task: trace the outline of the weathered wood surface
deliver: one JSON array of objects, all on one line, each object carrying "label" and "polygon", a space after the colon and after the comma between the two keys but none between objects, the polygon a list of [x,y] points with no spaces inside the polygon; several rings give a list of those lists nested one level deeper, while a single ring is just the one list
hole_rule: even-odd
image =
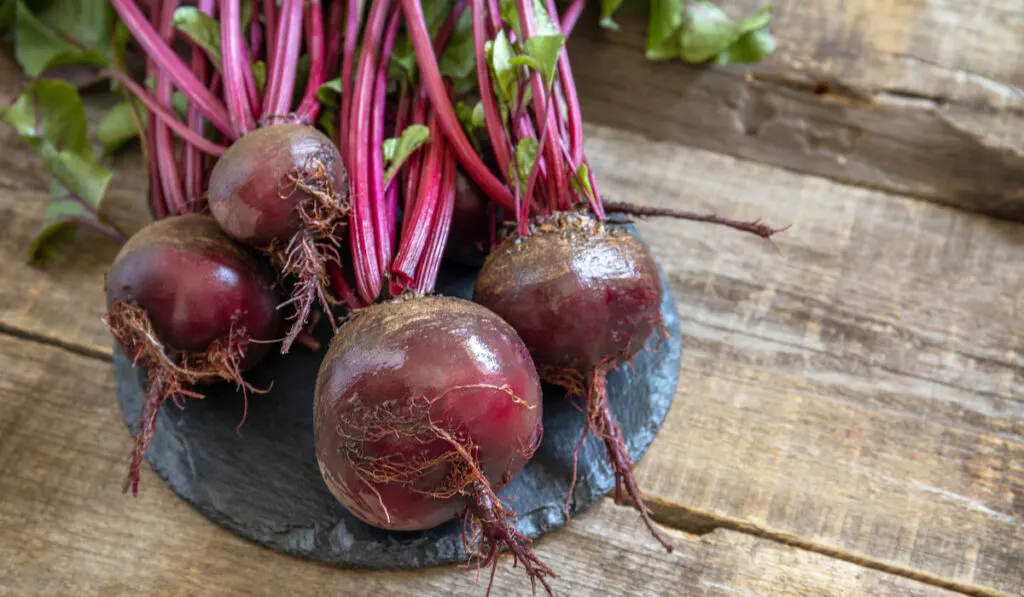
[{"label": "weathered wood surface", "polygon": [[[866,190],[593,126],[588,128],[590,155],[606,196],[652,204],[704,210],[795,225],[778,239],[784,258],[759,239],[703,225],[661,221],[640,224],[672,281],[681,308],[685,341],[681,391],[665,425],[638,471],[662,521],[686,528],[720,526],[744,530],[981,594],[1024,590],[1024,398],[1022,394],[1024,273],[1017,265],[1024,254],[1024,226]],[[101,355],[109,354],[109,341],[102,327],[101,268],[113,249],[96,250],[102,239],[64,257],[56,270],[31,270],[18,261],[42,209],[42,194],[25,188],[2,195],[4,260],[10,264],[0,298],[5,327]]]},{"label": "weathered wood surface", "polygon": [[[219,529],[173,495],[147,468],[144,472],[138,500],[119,494],[129,442],[114,400],[108,362],[0,334],[0,484],[0,597],[144,595],[148,596],[313,595],[483,596],[488,575],[450,567],[407,572],[338,570],[276,554]],[[558,595],[606,595],[779,596],[842,595],[848,597],[953,597],[953,592],[743,533],[721,530],[699,537],[668,529],[678,548],[669,556],[637,529],[631,510],[614,506],[610,499],[535,544],[538,554],[562,575],[552,583]],[[494,595],[529,595],[528,584],[504,561],[497,575]]]},{"label": "weathered wood surface", "polygon": [[[619,33],[601,30],[592,18],[584,18],[569,45],[586,120],[651,136],[872,188],[898,192],[1013,219],[1024,219],[1024,15],[1019,0],[969,0],[963,1],[889,0],[774,0],[777,53],[757,65],[704,69],[673,62],[652,64],[643,57],[645,21],[623,16]],[[719,3],[733,14],[747,14],[765,3],[760,0],[730,0]]]}]

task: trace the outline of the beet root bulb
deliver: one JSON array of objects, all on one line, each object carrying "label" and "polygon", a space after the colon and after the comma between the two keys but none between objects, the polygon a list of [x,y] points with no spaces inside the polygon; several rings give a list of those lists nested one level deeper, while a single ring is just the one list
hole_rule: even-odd
[{"label": "beet root bulb", "polygon": [[462,515],[468,551],[487,565],[495,565],[502,547],[508,548],[534,582],[539,581],[550,592],[545,576],[554,575],[525,545],[529,540],[517,532],[511,520],[514,514],[496,497],[534,454],[542,435],[542,397],[539,376],[527,350],[513,328],[482,306],[456,297],[413,297],[377,304],[355,312],[336,335],[322,363],[315,390],[314,419],[316,453],[322,475],[331,492],[353,514],[374,527],[396,530],[425,530]]},{"label": "beet root bulb", "polygon": [[226,379],[239,385],[247,405],[248,393],[259,390],[245,382],[241,374],[264,357],[280,328],[271,270],[244,247],[227,237],[209,215],[185,214],[156,221],[133,235],[118,253],[105,278],[108,329],[125,353],[148,372],[147,395],[139,421],[125,488],[137,495],[139,475],[143,455],[154,433],[158,410],[168,398],[180,405],[182,398],[202,398],[202,394],[190,388],[198,384]]},{"label": "beet root bulb", "polygon": [[283,275],[295,282],[292,297],[278,307],[293,306],[292,325],[283,342],[281,352],[287,353],[309,319],[314,304],[318,302],[330,321],[335,324],[328,296],[329,278],[327,268],[332,261],[340,265],[339,248],[339,232],[348,214],[347,174],[337,149],[328,137],[313,127],[302,124],[289,123],[264,126],[238,139],[217,162],[210,175],[209,202],[211,213],[226,233],[238,241],[268,252]]},{"label": "beet root bulb", "polygon": [[564,387],[572,394],[586,396],[587,425],[574,454],[573,477],[566,503],[567,514],[576,475],[576,457],[589,430],[604,442],[616,479],[616,501],[621,504],[627,492],[652,534],[671,552],[671,544],[655,529],[636,482],[632,463],[618,424],[609,407],[606,386],[607,373],[632,360],[654,331],[664,332],[660,311],[662,291],[657,265],[647,248],[627,230],[600,222],[587,212],[563,212],[534,222],[527,237],[508,236],[489,256],[479,274],[473,299],[487,307],[512,325],[526,343],[545,381]]}]

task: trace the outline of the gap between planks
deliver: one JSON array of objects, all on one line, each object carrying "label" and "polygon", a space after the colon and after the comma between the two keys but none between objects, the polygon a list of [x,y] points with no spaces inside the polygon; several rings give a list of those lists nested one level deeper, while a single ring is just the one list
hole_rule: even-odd
[{"label": "gap between planks", "polygon": [[[916,581],[943,589],[950,590],[974,597],[1011,597],[1004,593],[970,584],[961,583],[910,567],[875,560],[863,555],[762,526],[748,521],[719,514],[714,512],[649,496],[645,498],[653,519],[662,525],[691,535],[702,536],[720,529],[741,533],[857,565],[866,568]],[[111,354],[55,338],[21,330],[5,324],[0,324],[0,333],[24,341],[52,347],[80,356],[106,362],[112,362]],[[628,502],[621,506],[632,509],[632,504]]]}]

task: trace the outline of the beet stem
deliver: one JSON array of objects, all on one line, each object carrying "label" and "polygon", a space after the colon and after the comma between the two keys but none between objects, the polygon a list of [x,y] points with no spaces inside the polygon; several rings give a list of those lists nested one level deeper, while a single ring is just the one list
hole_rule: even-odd
[{"label": "beet stem", "polygon": [[225,106],[197,79],[168,45],[162,40],[153,27],[145,18],[133,0],[110,0],[120,17],[134,37],[161,70],[165,71],[179,89],[196,104],[210,122],[217,128],[233,139],[234,137]]},{"label": "beet stem", "polygon": [[227,108],[233,131],[240,137],[255,129],[256,125],[244,72],[251,69],[246,60],[243,34],[241,30],[241,0],[222,0],[220,26],[221,30],[223,82]]},{"label": "beet stem", "polygon": [[[567,37],[570,35],[587,3],[587,0],[573,0],[570,5],[563,14],[561,21],[561,27],[563,34]],[[549,5],[549,10],[553,17],[558,13]]]},{"label": "beet stem", "polygon": [[340,151],[346,166],[351,172],[354,168],[349,140],[354,81],[353,72],[359,29],[362,19],[364,7],[364,0],[349,0],[346,18],[346,24],[342,60],[341,87],[341,105],[338,120],[339,131],[338,138]]},{"label": "beet stem", "polygon": [[452,222],[456,193],[456,159],[447,147],[447,143],[442,139],[437,140],[446,146],[443,152],[443,175],[439,190],[440,195],[435,211],[435,215],[428,239],[416,273],[416,279],[415,290],[422,294],[433,292],[436,282]]},{"label": "beet stem", "polygon": [[269,65],[262,115],[264,119],[281,117],[289,113],[292,103],[301,43],[303,0],[282,0],[280,19],[278,23],[275,52]]},{"label": "beet stem", "polygon": [[371,87],[371,91],[374,95],[371,122],[369,157],[369,166],[370,182],[374,201],[372,205],[379,268],[382,273],[386,272],[394,252],[394,247],[391,241],[391,225],[388,220],[388,193],[385,187],[382,149],[385,136],[387,96],[388,70],[402,15],[400,8],[396,6],[391,9],[391,16],[386,27],[380,50],[377,70],[374,83]]},{"label": "beet stem", "polygon": [[306,10],[306,46],[309,57],[309,74],[305,92],[296,113],[300,120],[309,123],[315,122],[320,109],[320,103],[316,95],[317,91],[325,79],[325,41],[323,20],[320,0],[310,0]]},{"label": "beet stem", "polygon": [[515,205],[511,192],[488,169],[466,136],[451,104],[448,93],[440,72],[421,5],[418,0],[401,0],[406,17],[406,26],[416,54],[421,77],[432,104],[439,117],[442,129],[460,161],[464,170],[482,189],[491,199],[507,209],[513,209]]},{"label": "beet stem", "polygon": [[478,58],[476,64],[478,87],[481,102],[485,115],[485,121],[492,148],[494,152],[499,171],[512,183],[510,179],[510,166],[512,159],[510,143],[505,130],[501,123],[500,113],[491,78],[489,66],[486,60],[478,59],[486,55],[485,46],[490,36],[485,19],[486,13],[485,0],[473,0],[472,7],[474,46],[475,54]]},{"label": "beet stem", "polygon": [[[156,126],[155,134],[156,140],[156,164],[160,171],[165,200],[172,215],[181,214],[188,211],[183,187],[175,157],[175,146],[171,131],[161,120]],[[174,2],[165,2],[160,8],[158,24],[158,32],[164,44],[173,41],[174,29],[173,19],[176,6]],[[155,81],[157,100],[165,106],[171,106],[174,89],[165,69],[159,69],[156,74]]]},{"label": "beet stem", "polygon": [[269,67],[270,62],[275,55],[278,41],[277,34],[277,23],[278,15],[275,0],[263,0],[263,10],[266,45],[266,63]]},{"label": "beet stem", "polygon": [[156,122],[162,122],[172,129],[177,136],[184,141],[193,145],[204,152],[216,157],[221,156],[226,151],[226,147],[215,143],[203,137],[189,128],[176,117],[154,96],[125,74],[112,70],[103,70],[103,74],[120,82],[152,112],[154,129]]}]

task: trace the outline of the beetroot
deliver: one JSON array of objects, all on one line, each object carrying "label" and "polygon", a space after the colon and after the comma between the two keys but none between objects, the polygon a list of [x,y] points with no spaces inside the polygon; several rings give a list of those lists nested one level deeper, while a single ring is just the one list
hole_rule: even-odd
[{"label": "beetroot", "polygon": [[296,312],[293,324],[282,345],[282,353],[286,353],[309,319],[314,302],[318,301],[333,323],[327,292],[329,286],[328,263],[340,264],[338,230],[347,212],[347,176],[339,152],[328,137],[313,127],[295,123],[283,123],[259,128],[241,137],[229,147],[213,168],[208,187],[210,211],[223,230],[236,240],[269,251],[282,274],[295,279],[293,298],[280,306],[294,303]]},{"label": "beetroot", "polygon": [[159,408],[168,398],[179,404],[182,397],[203,397],[189,385],[224,380],[239,384],[245,400],[254,388],[242,379],[242,374],[260,360],[267,352],[280,327],[271,271],[248,251],[227,237],[209,215],[186,214],[158,220],[139,231],[122,247],[106,275],[107,326],[125,353],[148,372],[147,398],[141,414],[125,490],[138,491],[138,476],[142,458],[154,431]]},{"label": "beetroot", "polygon": [[[378,527],[396,530],[426,530],[460,515],[471,532],[466,547],[494,565],[502,546],[508,547],[530,576],[548,587],[545,577],[554,574],[523,545],[526,541],[506,519],[514,514],[500,503],[496,493],[506,486],[537,449],[542,435],[542,396],[538,375],[526,347],[511,326],[477,303],[455,298],[411,296],[377,304],[356,312],[335,337],[320,369],[315,392],[314,421],[317,460],[326,483],[336,498],[361,520]],[[479,542],[486,548],[486,554],[471,547]]]},{"label": "beetroot", "polygon": [[671,548],[653,526],[634,477],[633,466],[618,425],[608,406],[606,374],[634,358],[654,331],[663,329],[660,312],[662,291],[658,269],[647,248],[626,230],[609,225],[584,212],[559,212],[534,224],[526,238],[507,237],[488,257],[477,280],[473,299],[494,311],[517,330],[529,348],[544,380],[565,388],[575,395],[586,396],[587,431],[592,431],[604,442],[616,479],[616,501],[621,503],[625,489],[653,534],[667,547]]}]

